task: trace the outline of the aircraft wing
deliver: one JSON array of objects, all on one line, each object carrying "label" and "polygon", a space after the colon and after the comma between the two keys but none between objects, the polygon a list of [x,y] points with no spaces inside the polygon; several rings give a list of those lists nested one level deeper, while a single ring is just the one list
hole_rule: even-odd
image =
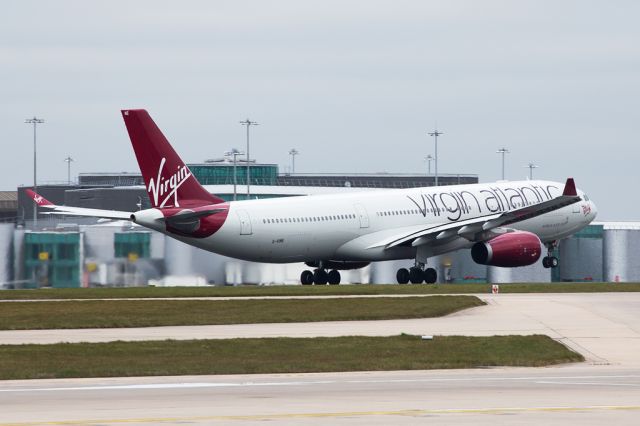
[{"label": "aircraft wing", "polygon": [[40,195],[27,188],[26,193],[40,207],[49,210],[43,213],[47,214],[51,214],[73,216],[93,217],[111,219],[119,219],[130,220],[131,212],[85,208],[55,205]]},{"label": "aircraft wing", "polygon": [[383,246],[387,249],[402,245],[418,246],[427,243],[446,240],[452,237],[462,237],[474,242],[478,234],[483,232],[490,231],[496,228],[510,225],[548,213],[575,203],[581,200],[577,193],[574,180],[570,177],[566,182],[563,194],[555,198],[533,205],[527,206],[511,211],[487,215],[465,220],[433,226],[420,230],[402,234],[398,234],[378,242],[367,248],[374,248]]}]

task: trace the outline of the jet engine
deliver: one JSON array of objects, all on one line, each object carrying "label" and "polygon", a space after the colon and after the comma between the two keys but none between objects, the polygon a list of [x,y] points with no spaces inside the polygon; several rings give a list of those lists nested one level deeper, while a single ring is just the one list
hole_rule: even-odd
[{"label": "jet engine", "polygon": [[479,264],[503,267],[512,267],[527,266],[537,262],[541,255],[541,242],[537,235],[524,231],[515,231],[503,234],[493,238],[485,242],[479,242],[473,245],[471,250],[471,254],[474,261]]}]

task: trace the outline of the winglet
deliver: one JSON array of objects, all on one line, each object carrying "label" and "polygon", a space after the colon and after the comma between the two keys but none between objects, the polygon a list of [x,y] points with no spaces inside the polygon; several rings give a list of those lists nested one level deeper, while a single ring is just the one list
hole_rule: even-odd
[{"label": "winglet", "polygon": [[576,196],[577,192],[574,180],[573,178],[568,178],[566,182],[564,190],[562,195],[565,196]]},{"label": "winglet", "polygon": [[40,206],[53,206],[53,203],[36,193],[32,190],[30,189],[26,189],[27,194],[34,202]]}]

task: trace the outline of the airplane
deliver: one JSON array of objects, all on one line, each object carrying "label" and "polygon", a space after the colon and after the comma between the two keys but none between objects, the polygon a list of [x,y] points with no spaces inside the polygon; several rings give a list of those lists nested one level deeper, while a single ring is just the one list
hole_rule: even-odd
[{"label": "airplane", "polygon": [[29,189],[27,194],[50,214],[97,217],[105,219],[125,219],[199,248],[234,258],[257,262],[280,263],[303,262],[313,270],[302,271],[300,284],[340,284],[340,270],[359,269],[375,261],[413,259],[412,267],[398,269],[396,278],[399,284],[437,283],[437,270],[428,266],[428,258],[459,249],[471,248],[471,256],[476,263],[504,267],[519,267],[537,263],[545,246],[548,251],[542,262],[545,269],[558,267],[558,258],[553,255],[559,241],[587,226],[596,217],[597,207],[584,192],[576,189],[573,178],[568,178],[565,183],[537,180],[429,187],[234,201],[225,201],[203,189],[145,109],[130,109],[121,111],[146,187],[152,208],[130,212],[55,205]]}]

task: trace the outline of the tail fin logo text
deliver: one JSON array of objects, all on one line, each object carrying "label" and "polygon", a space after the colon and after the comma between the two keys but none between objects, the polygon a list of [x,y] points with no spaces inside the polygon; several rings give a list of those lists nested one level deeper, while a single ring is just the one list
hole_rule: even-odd
[{"label": "tail fin logo text", "polygon": [[179,203],[177,193],[180,186],[187,181],[187,179],[193,175],[185,165],[179,165],[176,171],[170,177],[166,178],[162,176],[166,159],[164,156],[160,163],[156,180],[151,177],[147,190],[153,200],[153,205],[161,208],[173,197],[173,205],[179,208]]}]

